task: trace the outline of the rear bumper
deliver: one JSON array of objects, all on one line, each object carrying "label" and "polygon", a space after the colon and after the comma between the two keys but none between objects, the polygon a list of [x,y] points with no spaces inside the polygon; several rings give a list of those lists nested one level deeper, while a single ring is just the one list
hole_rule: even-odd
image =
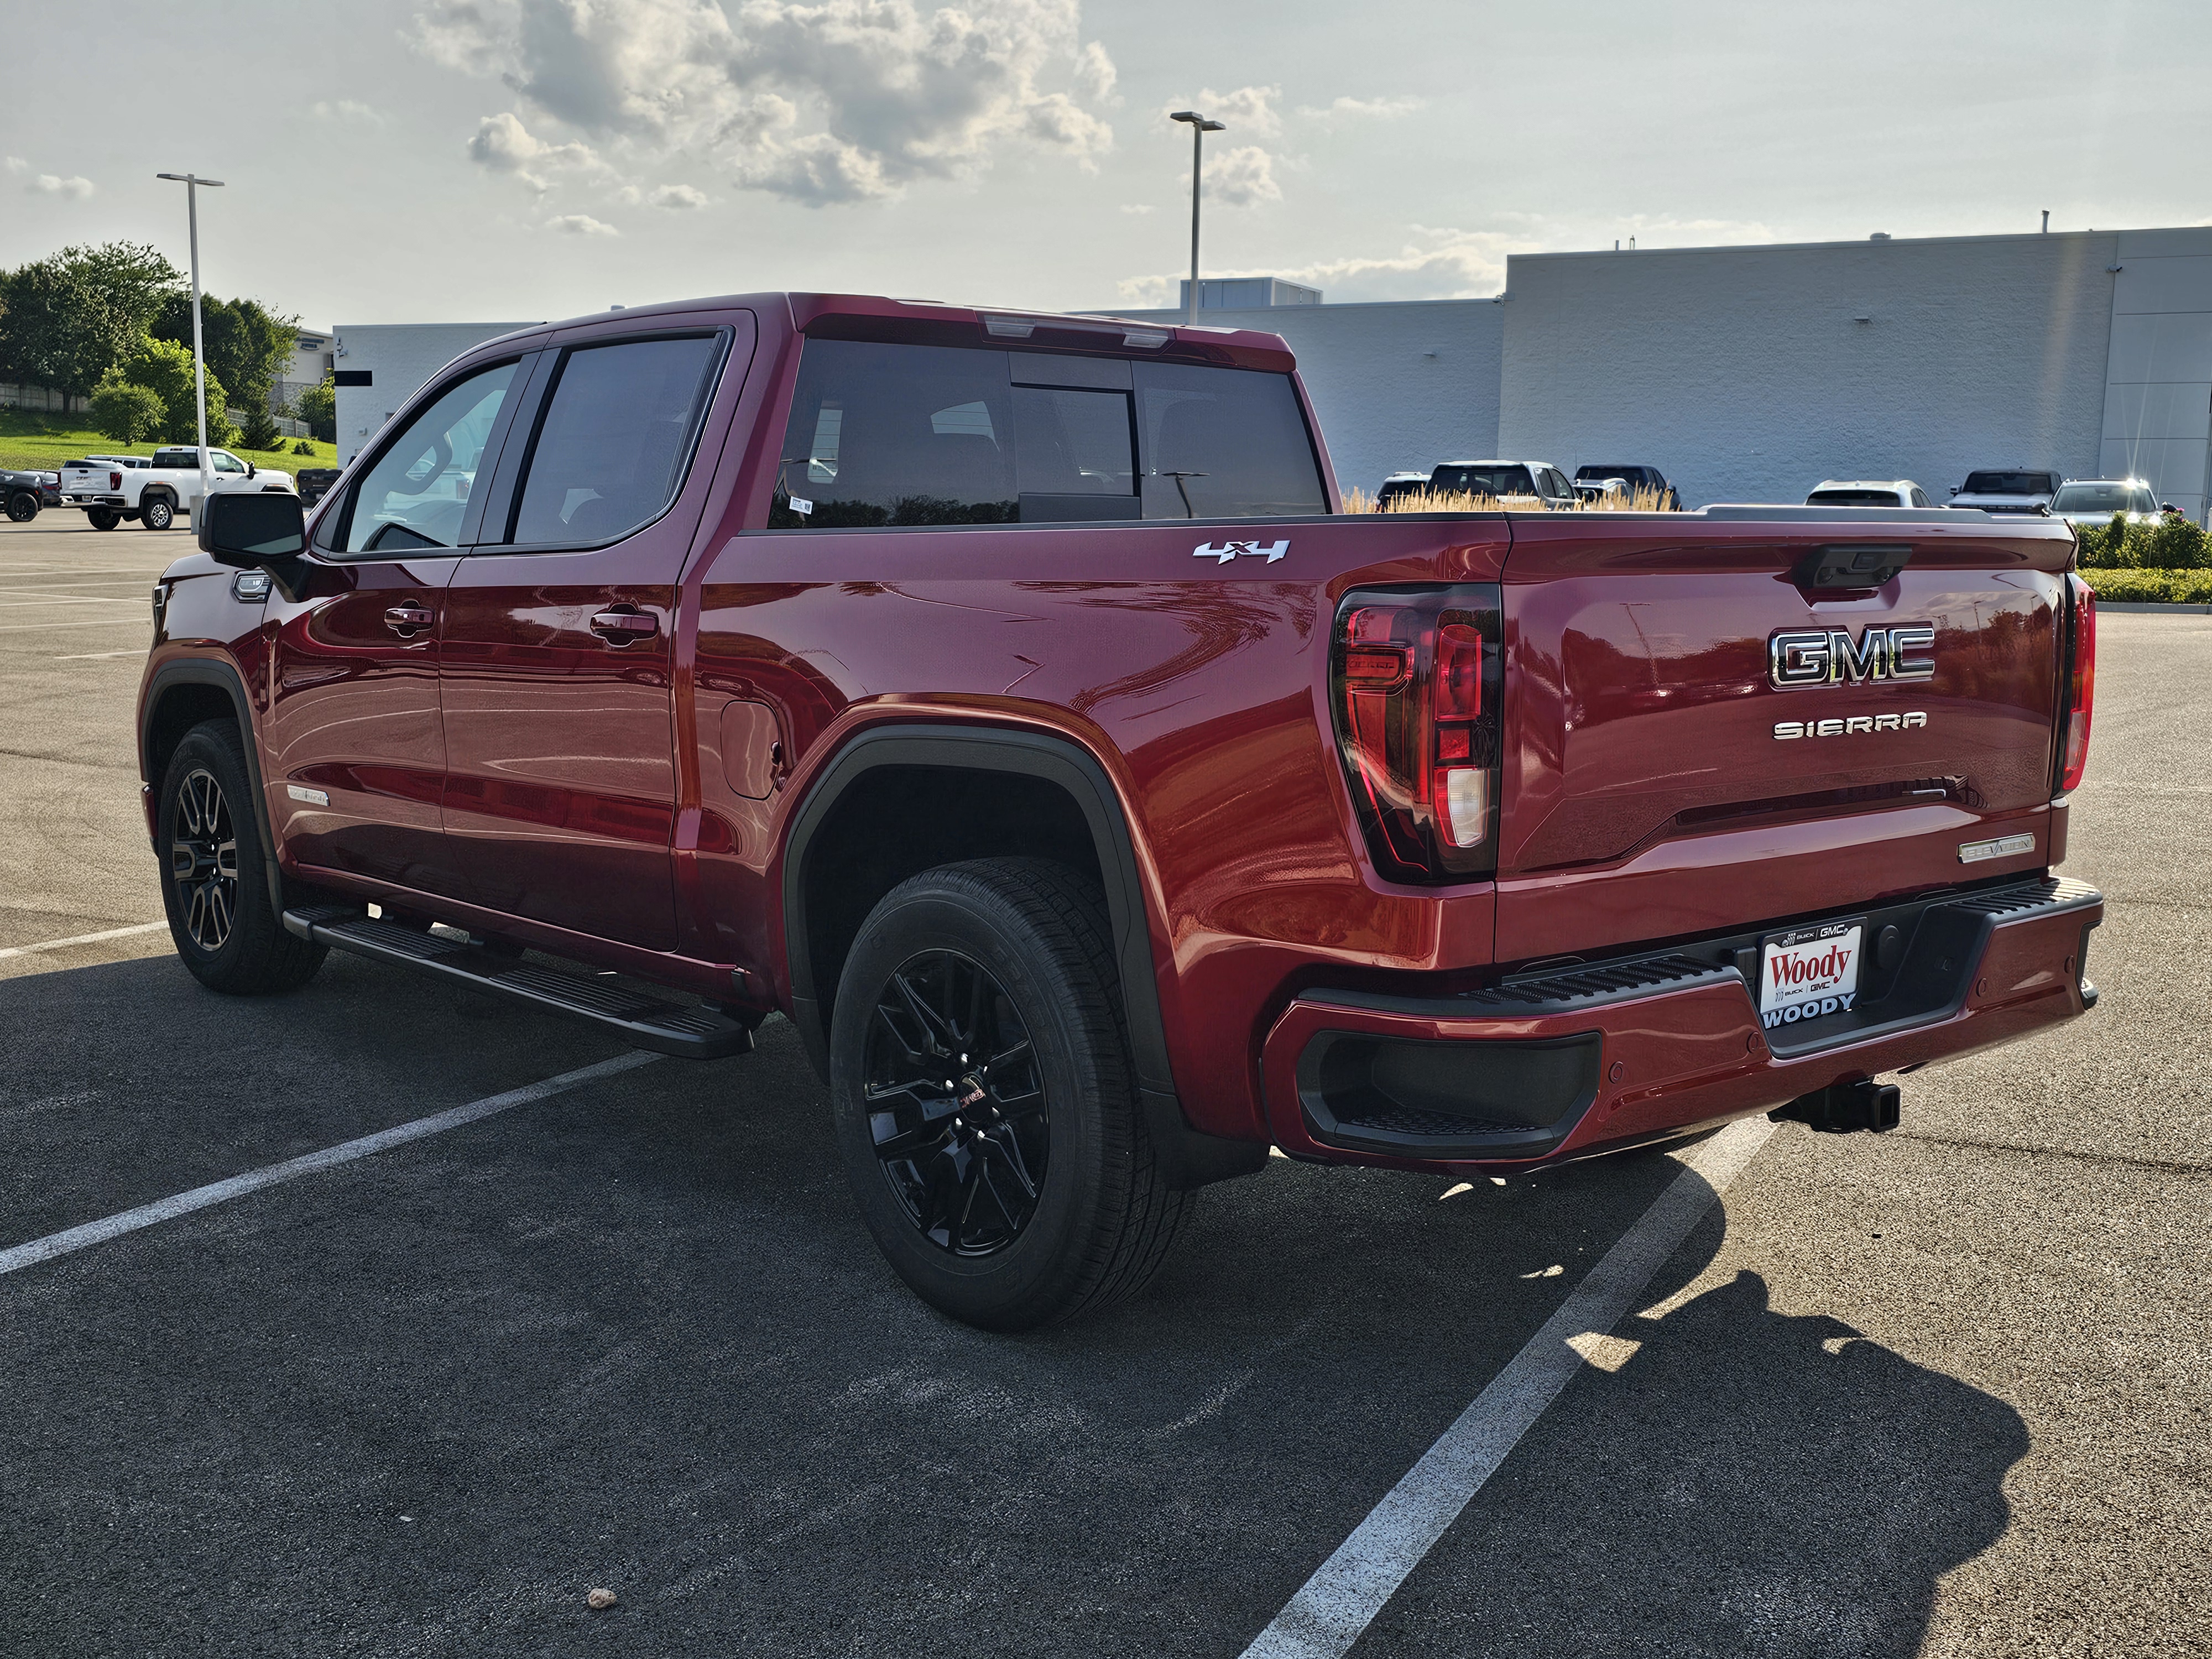
[{"label": "rear bumper", "polygon": [[1664,1139],[1769,1109],[1838,1082],[1873,1077],[2002,1043],[2081,1013],[2095,999],[2082,977],[2088,933],[2103,918],[2102,896],[2080,882],[2045,878],[1869,911],[1869,939],[1895,925],[1900,946],[1887,967],[1869,963],[1855,1010],[1765,1030],[1746,976],[1757,934],[1577,967],[1454,997],[1416,999],[1313,991],[1292,1002],[1267,1033],[1261,1069],[1272,1134],[1286,1152],[1325,1161],[1418,1167],[1530,1167]]}]

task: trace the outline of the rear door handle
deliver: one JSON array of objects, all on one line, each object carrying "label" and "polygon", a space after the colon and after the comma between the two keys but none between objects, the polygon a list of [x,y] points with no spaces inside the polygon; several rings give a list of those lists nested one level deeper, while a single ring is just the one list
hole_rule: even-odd
[{"label": "rear door handle", "polygon": [[385,620],[390,628],[404,637],[416,631],[429,628],[434,623],[434,614],[431,610],[411,602],[389,607],[385,613]]},{"label": "rear door handle", "polygon": [[607,611],[593,614],[589,623],[592,630],[611,644],[620,646],[658,634],[659,623],[657,616],[632,611]]}]

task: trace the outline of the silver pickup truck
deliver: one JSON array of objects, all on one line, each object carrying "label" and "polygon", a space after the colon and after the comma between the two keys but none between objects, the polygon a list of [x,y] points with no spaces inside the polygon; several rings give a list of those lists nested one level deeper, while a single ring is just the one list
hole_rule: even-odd
[{"label": "silver pickup truck", "polygon": [[[135,520],[149,529],[167,530],[201,489],[198,451],[189,447],[155,450],[152,457],[91,457],[68,464],[62,472],[61,505],[82,508],[94,528],[106,531],[126,520]],[[223,449],[210,449],[211,491],[295,491],[291,475],[277,470],[258,467]]]}]

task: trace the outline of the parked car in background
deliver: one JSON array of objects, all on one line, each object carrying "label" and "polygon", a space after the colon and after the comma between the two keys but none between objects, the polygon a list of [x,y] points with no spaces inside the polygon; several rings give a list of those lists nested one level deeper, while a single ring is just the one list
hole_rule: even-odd
[{"label": "parked car in background", "polygon": [[[157,450],[140,465],[127,465],[124,458],[92,458],[70,464],[63,470],[63,504],[82,507],[94,529],[111,530],[119,522],[134,520],[150,529],[165,531],[201,488],[197,448],[173,447]],[[226,450],[210,449],[211,492],[293,492],[291,475],[275,469],[259,468]]]},{"label": "parked car in background", "polygon": [[1574,510],[1580,502],[1572,485],[1561,471],[1547,463],[1492,459],[1444,462],[1432,470],[1428,487],[1437,493],[1463,493],[1498,498],[1539,501],[1546,510]]},{"label": "parked car in background", "polygon": [[2115,479],[2067,480],[2052,496],[2050,512],[2078,526],[2107,525],[2117,515],[2131,523],[2151,523],[2159,520],[2164,509],[2146,480],[2132,477]]},{"label": "parked car in background", "polygon": [[1902,507],[1925,507],[1934,505],[1923,489],[1911,479],[1875,481],[1825,481],[1807,495],[1806,506]]},{"label": "parked car in background", "polygon": [[1964,483],[1952,491],[1951,507],[2008,514],[2040,514],[2045,512],[2061,484],[2060,475],[2054,471],[2028,469],[1991,469],[1970,471]]},{"label": "parked car in background", "polygon": [[1620,510],[1629,506],[1631,500],[1630,489],[1626,481],[1617,477],[1584,477],[1578,475],[1571,483],[1583,504],[1588,507]]},{"label": "parked car in background", "polygon": [[21,523],[32,521],[42,507],[58,504],[58,473],[37,471],[0,471],[0,504],[10,521]]},{"label": "parked car in background", "polygon": [[1673,511],[1682,510],[1679,492],[1658,467],[1642,464],[1587,464],[1578,468],[1574,477],[1577,483],[1612,478],[1620,479],[1632,496],[1638,491],[1649,491],[1657,497],[1660,510]]},{"label": "parked car in background", "polygon": [[297,486],[303,505],[312,507],[334,485],[341,475],[340,469],[301,468],[297,474]]}]

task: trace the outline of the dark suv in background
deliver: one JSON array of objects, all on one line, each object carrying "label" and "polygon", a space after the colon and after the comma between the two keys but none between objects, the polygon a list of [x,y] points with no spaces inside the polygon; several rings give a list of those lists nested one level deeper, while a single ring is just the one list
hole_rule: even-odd
[{"label": "dark suv in background", "polygon": [[1596,482],[1617,477],[1632,495],[1639,490],[1653,491],[1658,496],[1660,509],[1668,511],[1682,510],[1678,491],[1657,467],[1639,464],[1587,464],[1578,468],[1573,477],[1577,483]]}]

